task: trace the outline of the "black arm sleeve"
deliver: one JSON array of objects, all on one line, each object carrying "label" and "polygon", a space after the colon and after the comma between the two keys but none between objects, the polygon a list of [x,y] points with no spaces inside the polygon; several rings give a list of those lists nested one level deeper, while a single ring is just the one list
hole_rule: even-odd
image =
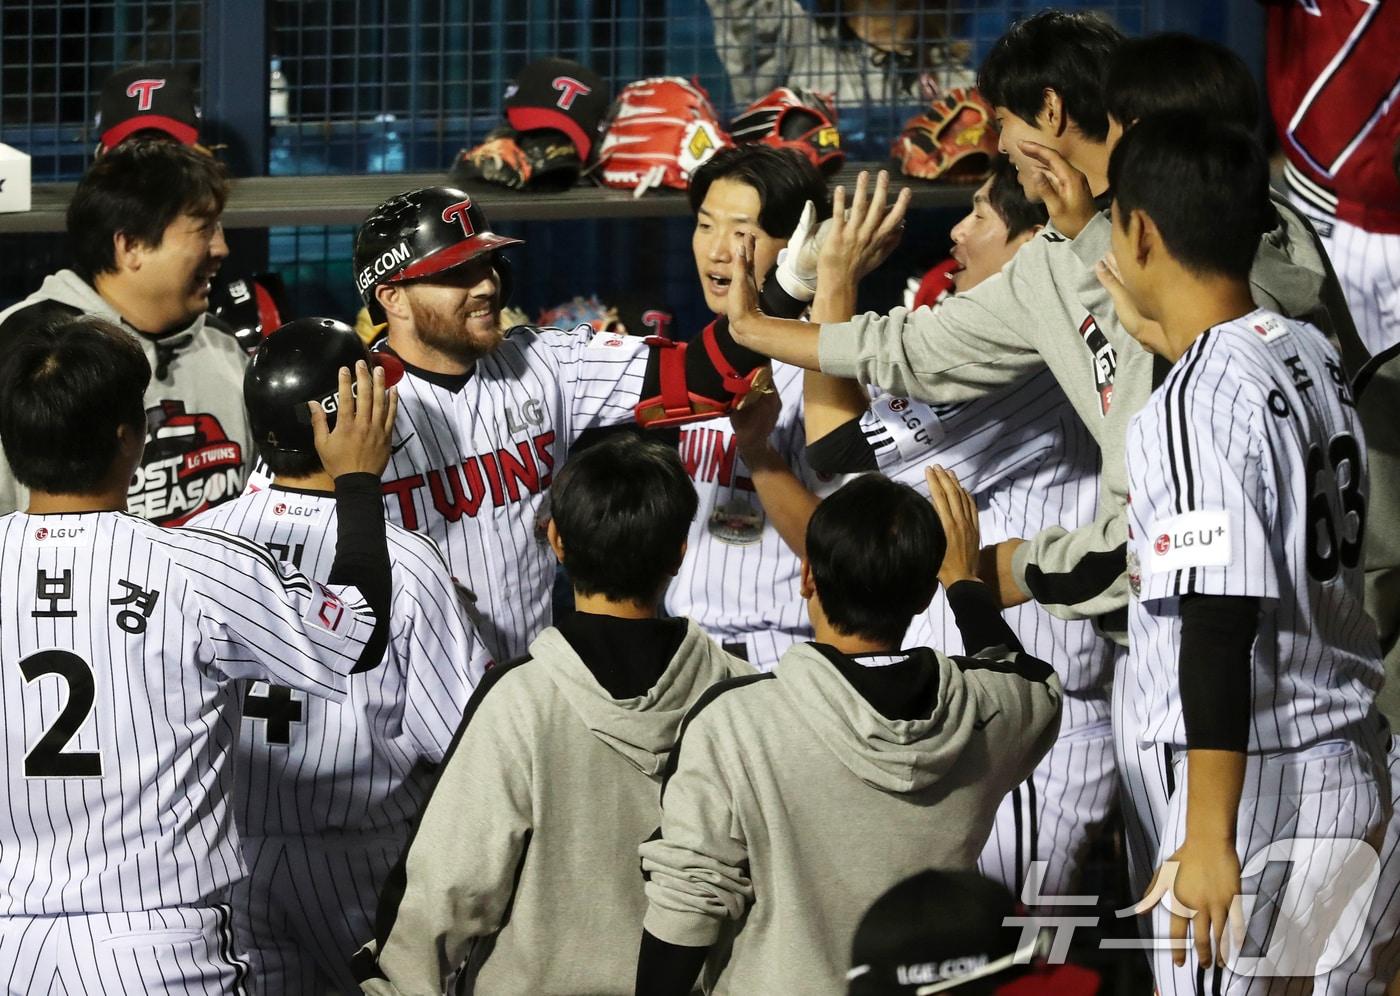
[{"label": "black arm sleeve", "polygon": [[382,661],[388,640],[392,583],[380,481],[376,475],[366,473],[343,474],[334,480],[338,524],[336,553],[329,578],[331,584],[356,586],[374,614],[375,620],[371,635],[352,673],[370,670]]},{"label": "black arm sleeve", "polygon": [[1205,749],[1243,752],[1248,748],[1251,692],[1251,650],[1259,629],[1259,601],[1256,597],[1200,595],[1193,594],[1181,597],[1182,626],[1179,667],[1180,694],[1188,749]]},{"label": "black arm sleeve", "polygon": [[[717,400],[728,395],[723,386],[721,378],[697,334],[691,341],[685,357],[686,383],[690,391],[701,396]],[[726,316],[718,316],[713,323],[715,341],[721,353],[734,370],[742,375],[769,362],[768,357],[740,345],[733,340]],[[765,314],[781,318],[798,318],[808,305],[790,297],[781,287],[771,269],[760,292],[760,304]],[[659,393],[660,386],[658,352],[654,350],[645,374],[642,397],[652,397]]]},{"label": "black arm sleeve", "polygon": [[861,419],[857,417],[844,423],[823,437],[807,445],[805,453],[809,466],[819,474],[830,475],[874,471],[879,469],[876,454],[861,428]]},{"label": "black arm sleeve", "polygon": [[990,590],[980,581],[963,580],[954,584],[946,592],[948,602],[962,637],[967,655],[972,655],[991,647],[1004,646],[1015,652],[1023,652],[1023,647],[1001,614]]},{"label": "black arm sleeve", "polygon": [[639,952],[638,966],[634,990],[636,996],[688,996],[693,990],[711,947],[692,947],[672,944],[661,940],[644,930]]}]

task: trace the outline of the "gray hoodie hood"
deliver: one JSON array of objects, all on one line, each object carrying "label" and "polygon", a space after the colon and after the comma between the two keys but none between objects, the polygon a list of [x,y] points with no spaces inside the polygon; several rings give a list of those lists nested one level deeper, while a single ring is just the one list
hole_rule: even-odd
[{"label": "gray hoodie hood", "polygon": [[789,649],[774,669],[780,686],[794,703],[798,714],[851,772],[871,786],[887,793],[907,793],[920,790],[948,774],[973,739],[974,723],[978,721],[976,702],[959,670],[944,654],[933,652],[938,669],[938,685],[933,710],[927,719],[891,720],[878,713],[820,652],[809,644],[798,644]]},{"label": "gray hoodie hood", "polygon": [[533,658],[550,661],[549,675],[558,690],[591,733],[648,776],[660,775],[676,742],[682,720],[700,695],[717,681],[753,672],[746,663],[726,653],[692,621],[688,621],[683,641],[659,679],[644,695],[622,700],[610,698],[580,657],[555,627],[546,628],[530,645]]}]

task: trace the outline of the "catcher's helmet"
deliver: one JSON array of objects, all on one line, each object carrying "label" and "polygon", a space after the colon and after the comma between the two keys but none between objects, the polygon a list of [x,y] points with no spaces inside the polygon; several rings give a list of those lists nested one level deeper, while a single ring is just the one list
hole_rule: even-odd
[{"label": "catcher's helmet", "polygon": [[357,334],[346,324],[327,318],[302,318],[284,325],[265,338],[255,352],[244,376],[244,395],[253,437],[260,449],[291,453],[315,453],[314,435],[307,401],[319,401],[327,414],[329,427],[334,427],[339,370],[365,360],[384,369],[386,386],[396,383],[403,374],[403,366],[394,354],[368,351]]},{"label": "catcher's helmet", "polygon": [[[426,278],[511,245],[523,244],[523,240],[494,234],[480,205],[467,192],[451,187],[425,187],[392,197],[377,207],[358,230],[353,254],[357,288],[373,313],[378,307],[373,290],[380,284],[405,282]],[[501,302],[507,300],[509,275],[503,257],[495,257],[502,283]]]}]

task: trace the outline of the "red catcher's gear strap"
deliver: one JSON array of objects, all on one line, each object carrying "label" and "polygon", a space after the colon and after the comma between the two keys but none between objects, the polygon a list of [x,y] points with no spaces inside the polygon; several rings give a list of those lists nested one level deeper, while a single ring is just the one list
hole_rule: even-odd
[{"label": "red catcher's gear strap", "polygon": [[658,365],[659,396],[641,399],[634,410],[637,423],[644,427],[664,427],[717,417],[736,409],[768,369],[765,365],[757,367],[746,376],[739,375],[722,353],[715,338],[713,322],[702,333],[700,338],[710,361],[722,379],[722,386],[728,397],[716,399],[693,394],[688,389],[685,365],[687,345],[661,336],[647,337],[645,342],[659,350]]}]

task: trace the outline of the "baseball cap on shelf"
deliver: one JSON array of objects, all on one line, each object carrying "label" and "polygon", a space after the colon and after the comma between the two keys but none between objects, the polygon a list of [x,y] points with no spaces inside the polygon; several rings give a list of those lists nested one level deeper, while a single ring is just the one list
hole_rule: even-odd
[{"label": "baseball cap on shelf", "polygon": [[852,946],[852,967],[847,974],[849,996],[930,996],[943,992],[959,996],[1055,994],[1062,996],[1090,996],[1098,990],[1098,974],[1073,966],[1040,967],[1053,935],[1049,930],[1023,937],[1021,924],[1006,925],[1006,918],[1026,914],[1007,887],[973,871],[923,871],[897,884],[878,898],[860,921]]},{"label": "baseball cap on shelf", "polygon": [[99,130],[101,151],[106,152],[135,133],[148,130],[163,132],[185,145],[195,145],[198,140],[200,117],[195,86],[184,68],[167,64],[143,64],[123,68],[109,76],[103,85],[99,96],[97,126]]},{"label": "baseball cap on shelf", "polygon": [[556,129],[566,134],[576,147],[581,159],[587,161],[611,100],[607,85],[601,76],[579,63],[564,59],[548,58],[532,62],[523,68],[507,91],[505,100],[506,116],[511,126],[522,132],[544,128]]}]

